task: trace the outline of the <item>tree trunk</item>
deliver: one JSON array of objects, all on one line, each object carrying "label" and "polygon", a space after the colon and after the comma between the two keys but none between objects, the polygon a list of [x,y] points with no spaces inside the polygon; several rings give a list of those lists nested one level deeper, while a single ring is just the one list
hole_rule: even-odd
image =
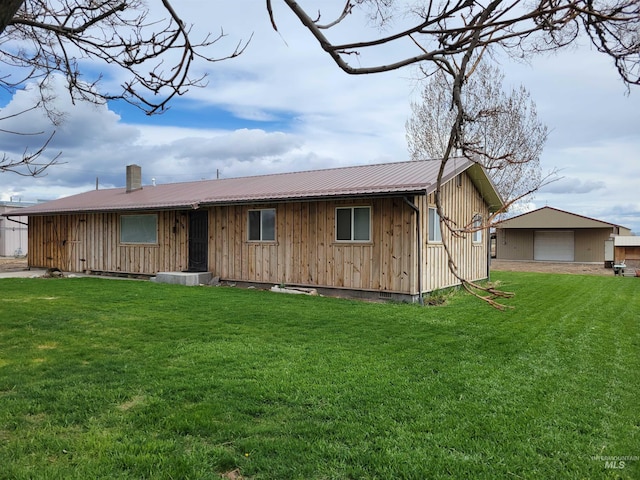
[{"label": "tree trunk", "polygon": [[24,0],[0,0],[0,34],[2,34],[7,26],[11,21],[22,4]]}]

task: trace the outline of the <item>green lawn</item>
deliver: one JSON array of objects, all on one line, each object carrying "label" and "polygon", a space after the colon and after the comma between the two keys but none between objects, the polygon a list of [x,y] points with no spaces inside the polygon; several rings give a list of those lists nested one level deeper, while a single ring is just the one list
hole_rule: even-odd
[{"label": "green lawn", "polygon": [[453,297],[446,306],[429,307],[401,304],[378,304],[219,287],[192,287],[100,279],[0,279],[0,479],[189,479],[212,478],[278,479],[577,478],[640,478],[640,280],[631,278],[534,274],[498,272],[492,277],[517,296],[507,302],[517,308],[500,312],[463,293]]}]

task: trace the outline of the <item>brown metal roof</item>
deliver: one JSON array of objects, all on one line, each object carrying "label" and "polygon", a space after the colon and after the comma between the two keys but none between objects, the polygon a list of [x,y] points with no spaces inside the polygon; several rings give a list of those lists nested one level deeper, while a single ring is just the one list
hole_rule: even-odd
[{"label": "brown metal roof", "polygon": [[[361,196],[376,196],[424,193],[434,192],[440,161],[411,161],[404,162],[346,167],[321,170],[157,185],[126,193],[125,188],[95,190],[20,209],[20,215],[40,215],[56,213],[101,212],[129,210],[143,210],[195,208],[219,204],[304,200]],[[469,169],[470,176],[489,204],[496,209],[502,205],[502,201],[482,168],[468,159],[456,158],[449,161],[445,169],[444,182],[448,181],[461,172]]]}]

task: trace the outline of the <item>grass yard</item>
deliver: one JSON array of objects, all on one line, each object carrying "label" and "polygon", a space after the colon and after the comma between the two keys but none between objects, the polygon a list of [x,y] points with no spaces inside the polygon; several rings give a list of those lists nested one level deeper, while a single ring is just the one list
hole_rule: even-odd
[{"label": "grass yard", "polygon": [[640,280],[627,278],[498,272],[492,277],[518,296],[508,301],[517,308],[501,313],[464,294],[455,295],[446,306],[425,308],[403,304],[378,304],[226,288],[204,288],[102,279],[0,279],[0,479],[423,479],[427,478],[546,479],[640,478]]}]

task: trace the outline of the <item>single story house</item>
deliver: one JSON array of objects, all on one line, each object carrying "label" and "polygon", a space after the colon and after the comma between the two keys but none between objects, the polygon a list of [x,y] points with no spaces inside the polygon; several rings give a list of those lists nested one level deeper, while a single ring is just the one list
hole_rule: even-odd
[{"label": "single story house", "polygon": [[536,210],[504,220],[496,226],[495,237],[495,258],[505,260],[543,261],[594,263],[605,261],[605,241],[613,235],[630,235],[630,230],[622,226],[546,206]]},{"label": "single story house", "polygon": [[[441,236],[447,235],[461,275],[474,281],[488,277],[488,237],[481,231],[458,238],[441,229],[434,196],[440,161],[412,161],[280,174],[143,186],[140,166],[127,165],[126,187],[91,191],[22,209],[20,215],[29,215],[29,266],[76,272],[142,274],[152,276],[160,272],[193,271],[209,272],[227,282],[314,287],[326,294],[411,300],[415,301],[427,292],[459,283],[449,270]],[[445,213],[459,225],[480,224],[504,204],[482,166],[463,158],[450,159],[444,172],[442,194]]]}]

